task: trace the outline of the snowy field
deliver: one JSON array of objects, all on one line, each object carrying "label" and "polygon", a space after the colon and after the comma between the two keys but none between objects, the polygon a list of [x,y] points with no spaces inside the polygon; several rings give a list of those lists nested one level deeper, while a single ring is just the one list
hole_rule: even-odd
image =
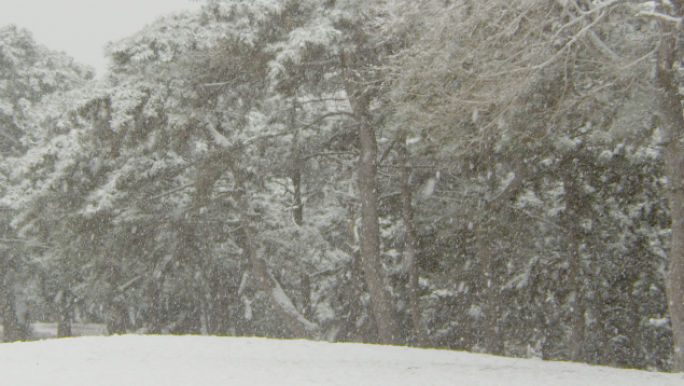
[{"label": "snowy field", "polygon": [[654,373],[530,359],[516,359],[458,352],[373,345],[271,340],[267,339],[193,336],[155,336],[126,335],[106,337],[83,337],[19,343],[0,344],[0,385],[96,386],[101,385],[134,386],[242,385],[256,386],[357,385],[427,386],[432,385],[505,385],[520,386],[543,385],[617,386],[640,385],[684,385],[684,375],[678,374]]}]

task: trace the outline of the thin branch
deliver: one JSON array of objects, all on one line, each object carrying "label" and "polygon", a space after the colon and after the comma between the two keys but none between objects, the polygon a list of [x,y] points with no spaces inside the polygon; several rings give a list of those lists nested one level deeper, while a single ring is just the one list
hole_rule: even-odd
[{"label": "thin branch", "polygon": [[355,156],[359,154],[356,152],[315,152],[317,153],[312,153],[304,156],[301,158],[306,159],[312,158],[318,156],[325,156],[346,155],[353,155]]},{"label": "thin branch", "polygon": [[[406,167],[410,169],[413,168],[426,168],[433,169],[438,167],[438,165],[407,165]],[[378,164],[378,169],[383,168],[400,168],[400,166],[388,164],[382,165]]]},{"label": "thin branch", "polygon": [[342,115],[346,115],[355,118],[354,114],[344,111],[337,111],[329,113],[323,115],[312,122],[302,127],[297,128],[290,130],[284,132],[250,138],[245,141],[245,144],[247,144],[254,141],[267,139],[289,135],[291,135],[300,130],[305,130],[321,122],[327,118],[333,116]]},{"label": "thin branch", "polygon": [[170,191],[159,194],[152,197],[149,198],[151,199],[155,199],[163,197],[174,193],[185,189],[194,185],[195,185],[195,181],[191,183],[187,184],[177,188],[173,189]]},{"label": "thin branch", "polygon": [[498,207],[499,206],[519,189],[525,177],[524,168],[522,161],[518,158],[516,161],[516,167],[514,179],[509,183],[503,191],[496,196],[489,200],[489,204],[494,207]]},{"label": "thin branch", "polygon": [[640,58],[635,60],[632,62],[621,67],[618,67],[619,70],[625,70],[630,68],[651,57],[656,53],[658,48],[656,48]]},{"label": "thin branch", "polygon": [[340,64],[340,62],[339,58],[334,58],[336,59],[331,59],[315,61],[304,62],[299,65],[299,67],[322,66],[320,65],[336,64],[336,65]]},{"label": "thin branch", "polygon": [[550,221],[540,217],[534,215],[529,212],[528,211],[521,208],[518,208],[512,205],[505,205],[510,208],[520,212],[531,218],[544,223],[560,230],[565,231],[569,231],[564,227],[562,226]]},{"label": "thin branch", "polygon": [[383,153],[379,161],[378,160],[378,164],[382,164],[382,163],[386,158],[394,147],[398,140],[401,139],[403,140],[403,137],[397,137],[391,142],[389,146]]},{"label": "thin branch", "polygon": [[616,53],[599,38],[594,31],[588,31],[588,35],[589,39],[593,45],[595,45],[600,53],[614,61],[619,61],[620,59],[619,55]]},{"label": "thin branch", "polygon": [[681,30],[683,26],[682,25],[683,19],[664,14],[656,12],[641,11],[635,15],[638,16],[655,19],[669,23],[674,24],[676,28]]},{"label": "thin branch", "polygon": [[31,240],[19,239],[14,239],[0,238],[0,242],[9,243],[21,243],[26,245],[26,247],[37,248],[45,249],[49,249],[51,246],[47,245],[43,245],[35,243]]},{"label": "thin branch", "polygon": [[[534,66],[526,67],[522,67],[489,75],[489,77],[496,77],[507,74],[510,74],[527,71],[536,71],[545,68],[558,60],[564,52],[570,48],[574,44],[580,41],[587,33],[591,31],[591,28],[598,24],[607,15],[606,13],[602,13],[592,22],[584,27],[573,36],[568,42],[564,44],[562,48],[546,61]],[[621,0],[615,0],[610,4],[616,3]],[[602,9],[606,7],[598,7]]]},{"label": "thin branch", "polygon": [[117,286],[117,291],[122,293],[124,292],[130,287],[141,279],[145,277],[144,275],[140,275],[136,277],[123,284],[118,287]]}]

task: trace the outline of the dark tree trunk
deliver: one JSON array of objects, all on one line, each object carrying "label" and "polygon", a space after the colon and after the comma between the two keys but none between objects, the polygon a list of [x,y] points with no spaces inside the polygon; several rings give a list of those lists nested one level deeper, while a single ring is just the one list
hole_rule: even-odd
[{"label": "dark tree trunk", "polygon": [[161,334],[163,329],[168,322],[164,310],[163,296],[162,293],[161,288],[164,279],[163,276],[158,279],[153,279],[149,281],[149,288],[151,296],[151,300],[148,318],[149,322],[148,333],[153,334]]},{"label": "dark tree trunk", "polygon": [[71,295],[66,290],[60,290],[60,292],[55,300],[58,313],[57,337],[68,337],[72,336],[73,301]]},{"label": "dark tree trunk", "polygon": [[397,327],[395,323],[392,299],[382,272],[380,256],[380,242],[378,212],[378,201],[379,193],[376,179],[378,151],[375,132],[367,117],[370,97],[366,92],[359,91],[357,82],[349,68],[353,68],[353,59],[345,56],[345,88],[356,122],[360,148],[357,182],[360,194],[362,227],[360,234],[360,254],[365,281],[370,295],[372,311],[378,330],[378,342],[384,344],[391,344],[397,342],[399,337]]},{"label": "dark tree trunk", "polygon": [[24,341],[28,338],[27,329],[20,323],[16,313],[16,302],[14,292],[9,284],[5,282],[9,280],[4,276],[4,272],[0,272],[0,316],[2,316],[3,328],[3,338],[4,342]]},{"label": "dark tree trunk", "polygon": [[568,267],[565,279],[565,288],[571,296],[568,318],[570,333],[568,340],[567,355],[571,361],[582,361],[584,357],[583,348],[585,341],[585,309],[582,296],[583,290],[582,282],[583,278],[581,259],[579,252],[579,247],[582,238],[579,230],[581,199],[580,181],[573,174],[572,166],[575,159],[574,153],[564,156],[560,166],[565,198],[565,210],[563,223],[566,231],[567,259]]},{"label": "dark tree trunk", "polygon": [[303,223],[303,212],[301,190],[301,182],[302,178],[301,169],[299,165],[300,160],[296,159],[297,164],[293,173],[292,179],[294,187],[294,220],[297,225],[301,226]]},{"label": "dark tree trunk", "polygon": [[[294,138],[293,155],[294,153],[292,179],[294,189],[294,220],[296,224],[301,226],[303,223],[303,213],[301,189],[302,179],[302,165],[303,161],[300,155],[300,148],[298,142],[298,137],[296,133]],[[296,123],[296,108],[297,110],[296,98],[293,98],[292,103],[292,107],[289,126],[290,131],[295,131]]]},{"label": "dark tree trunk", "polygon": [[[477,227],[475,236],[476,238],[477,258],[481,265],[484,282],[484,297],[485,302],[484,313],[484,345],[488,353],[496,355],[503,355],[503,344],[499,327],[499,315],[498,311],[499,297],[499,280],[492,257],[489,244],[489,235],[490,231],[487,220],[483,220]],[[485,213],[490,212],[485,209]]]},{"label": "dark tree trunk", "polygon": [[[337,334],[342,340],[360,342],[372,342],[377,341],[377,329],[374,324],[372,318],[368,318],[366,307],[362,304],[361,299],[364,292],[363,279],[363,270],[361,266],[361,259],[357,246],[354,205],[351,201],[347,205],[347,227],[348,241],[351,257],[351,263],[349,269],[349,279],[348,290],[345,294],[344,301],[348,306],[348,313],[345,318],[346,322]],[[348,178],[349,182],[348,193],[351,198],[354,194],[353,169],[349,167],[348,172]]]},{"label": "dark tree trunk", "polygon": [[311,304],[311,287],[310,280],[309,276],[305,274],[302,277],[300,281],[301,290],[302,298],[302,312],[305,318],[309,320],[313,319],[313,314]]},{"label": "dark tree trunk", "polygon": [[398,337],[394,319],[392,301],[390,293],[385,282],[380,260],[379,221],[378,223],[378,189],[376,180],[377,164],[377,145],[374,131],[367,121],[363,114],[358,114],[358,135],[360,140],[361,152],[358,165],[358,176],[357,183],[359,188],[361,209],[360,255],[365,279],[371,298],[372,310],[378,329],[378,337],[379,343],[388,344],[394,343]]},{"label": "dark tree trunk", "polygon": [[[663,134],[666,166],[668,181],[668,196],[671,218],[671,242],[666,283],[668,306],[673,337],[673,363],[672,372],[684,372],[684,170],[682,144],[682,139],[684,132],[684,119],[682,105],[682,96],[679,92],[679,82],[675,80],[673,66],[678,59],[676,47],[678,31],[666,22],[661,22],[662,33],[657,58],[657,64],[655,80],[658,102],[660,106],[660,122],[659,126]],[[676,13],[675,17],[681,17],[680,11]]]},{"label": "dark tree trunk", "polygon": [[107,328],[108,334],[125,334],[127,331],[127,320],[128,318],[124,295],[118,290],[113,292],[108,300],[105,323]]},{"label": "dark tree trunk", "polygon": [[410,171],[408,165],[409,154],[406,144],[406,138],[399,139],[399,145],[398,149],[401,173],[402,193],[401,192],[403,218],[405,229],[405,241],[406,257],[408,261],[408,275],[409,299],[413,326],[416,336],[418,347],[429,347],[429,342],[425,333],[421,326],[421,315],[418,295],[419,295],[418,281],[419,277],[416,259],[416,237],[413,222],[412,192],[410,184]]},{"label": "dark tree trunk", "polygon": [[[491,218],[481,218],[475,231],[477,260],[481,264],[484,283],[483,289],[484,311],[484,345],[488,353],[499,355],[504,355],[504,343],[503,334],[500,327],[501,324],[498,305],[502,302],[501,285],[499,274],[499,262],[493,257],[490,248],[490,238],[493,231],[491,217],[500,214],[504,208],[504,204],[514,196],[524,181],[525,174],[522,159],[517,157],[514,162],[516,167],[514,179],[497,195],[482,202],[482,212]],[[489,187],[494,191],[494,186]]]},{"label": "dark tree trunk", "polygon": [[235,293],[238,288],[232,285],[225,279],[230,273],[214,268],[210,275],[209,295],[211,300],[207,307],[207,312],[209,321],[208,334],[222,336],[229,335],[231,328],[231,311],[232,305],[230,293]]}]

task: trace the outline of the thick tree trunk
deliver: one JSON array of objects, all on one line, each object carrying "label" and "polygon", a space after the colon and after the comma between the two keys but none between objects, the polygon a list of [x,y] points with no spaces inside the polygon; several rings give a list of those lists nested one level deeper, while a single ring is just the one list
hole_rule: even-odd
[{"label": "thick tree trunk", "polygon": [[285,293],[276,279],[269,272],[265,261],[258,256],[255,240],[255,230],[251,227],[251,222],[247,213],[249,206],[248,200],[243,193],[240,198],[239,209],[245,238],[244,247],[251,265],[252,271],[261,289],[268,297],[271,303],[290,331],[298,338],[320,339],[320,327],[315,323],[308,320],[302,315],[299,312]]},{"label": "thick tree trunk", "polygon": [[660,122],[659,126],[663,135],[666,166],[668,181],[668,195],[671,217],[671,242],[666,283],[668,306],[673,337],[673,363],[672,372],[684,372],[684,172],[682,144],[682,137],[684,133],[684,119],[682,105],[682,96],[679,92],[679,83],[675,80],[673,66],[676,60],[676,31],[668,24],[662,23],[662,33],[660,45],[657,55],[657,63],[655,83],[660,111]]},{"label": "thick tree trunk", "polygon": [[377,144],[374,130],[370,125],[366,116],[369,103],[369,97],[357,91],[350,74],[347,74],[346,90],[357,124],[357,130],[360,147],[357,182],[360,194],[362,227],[360,235],[360,253],[364,276],[370,296],[372,310],[378,330],[378,342],[384,344],[391,344],[396,342],[399,337],[394,319],[391,295],[385,282],[380,260],[380,246],[378,212],[378,190],[376,178],[377,168]]},{"label": "thick tree trunk", "polygon": [[[363,283],[363,273],[360,256],[357,247],[357,236],[355,222],[354,204],[350,201],[347,205],[347,230],[351,259],[349,270],[349,286],[344,298],[344,302],[349,305],[349,310],[346,318],[346,322],[337,334],[342,340],[358,342],[372,342],[377,340],[377,329],[372,321],[372,318],[367,318],[366,309],[362,303],[361,299],[364,292]],[[349,167],[348,172],[349,185],[348,186],[348,193],[349,197],[354,197],[354,192],[353,169]]]},{"label": "thick tree trunk", "polygon": [[419,277],[416,259],[416,237],[413,225],[413,217],[412,194],[410,183],[410,171],[408,165],[409,154],[406,144],[406,138],[399,139],[399,145],[398,149],[401,173],[402,193],[402,211],[405,230],[405,239],[406,257],[408,261],[409,289],[409,298],[412,320],[413,325],[419,347],[428,347],[429,343],[427,336],[421,326],[421,315],[418,294],[419,293],[418,282]]}]

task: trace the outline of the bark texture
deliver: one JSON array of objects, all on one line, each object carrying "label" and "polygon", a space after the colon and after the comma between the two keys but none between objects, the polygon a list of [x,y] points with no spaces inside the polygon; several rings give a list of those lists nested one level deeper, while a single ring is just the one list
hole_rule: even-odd
[{"label": "bark texture", "polygon": [[416,259],[416,236],[413,221],[412,191],[410,184],[410,170],[408,166],[408,162],[409,156],[406,144],[406,138],[399,139],[399,145],[398,149],[401,173],[402,193],[402,211],[405,230],[405,239],[406,257],[408,261],[409,289],[409,299],[413,326],[419,347],[429,347],[429,342],[427,336],[421,325],[421,315],[419,301],[419,285],[418,281],[419,277]]},{"label": "bark texture", "polygon": [[[659,126],[663,136],[668,184],[668,195],[671,218],[671,242],[666,283],[668,306],[673,337],[673,363],[672,372],[684,372],[684,172],[682,144],[682,136],[684,132],[684,119],[682,105],[682,96],[679,92],[678,83],[674,77],[673,65],[677,59],[676,52],[676,39],[674,35],[679,33],[668,23],[661,23],[662,35],[659,50],[657,54],[657,63],[655,83],[660,111],[660,122]],[[680,11],[676,16],[681,17]]]},{"label": "bark texture", "polygon": [[391,344],[396,342],[398,334],[394,319],[391,295],[384,280],[380,259],[380,247],[378,213],[378,191],[376,178],[378,152],[375,132],[367,117],[370,98],[368,94],[359,91],[350,70],[346,70],[345,88],[357,123],[357,132],[360,148],[357,182],[360,196],[361,209],[360,255],[364,274],[364,278],[370,294],[372,311],[378,330],[378,343]]}]

